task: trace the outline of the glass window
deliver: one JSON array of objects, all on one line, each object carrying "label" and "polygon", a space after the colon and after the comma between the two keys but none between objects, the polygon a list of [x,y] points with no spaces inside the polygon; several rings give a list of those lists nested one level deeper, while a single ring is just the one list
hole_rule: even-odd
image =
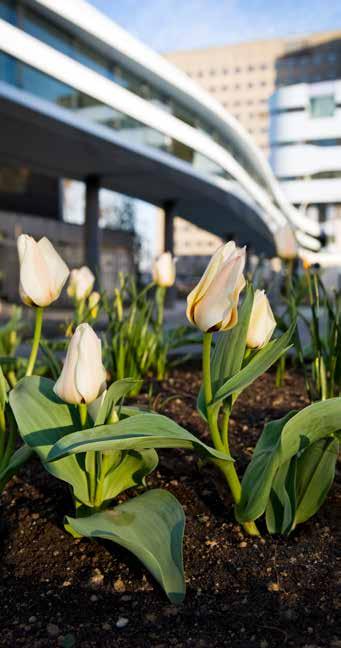
[{"label": "glass window", "polygon": [[78,92],[74,89],[53,78],[46,75],[41,72],[26,65],[20,63],[20,86],[25,90],[31,93],[58,105],[68,108],[76,107],[77,103],[77,98]]},{"label": "glass window", "polygon": [[0,18],[14,25],[16,24],[16,13],[15,2],[11,0],[0,0]]},{"label": "glass window", "polygon": [[33,12],[31,10],[25,9],[23,20],[23,28],[27,33],[63,53],[71,57],[74,57],[74,51],[72,38],[66,34],[62,32],[62,30],[52,24],[47,20],[37,15]]},{"label": "glass window", "polygon": [[323,95],[310,98],[309,107],[310,114],[312,118],[319,118],[330,117],[334,115],[335,111],[335,99],[333,95]]},{"label": "glass window", "polygon": [[2,52],[0,52],[0,80],[13,85],[16,85],[16,67],[14,59]]},{"label": "glass window", "polygon": [[75,49],[75,56],[76,60],[104,76],[108,77],[112,76],[108,61],[98,53],[93,50],[93,49],[82,43],[77,43]]}]

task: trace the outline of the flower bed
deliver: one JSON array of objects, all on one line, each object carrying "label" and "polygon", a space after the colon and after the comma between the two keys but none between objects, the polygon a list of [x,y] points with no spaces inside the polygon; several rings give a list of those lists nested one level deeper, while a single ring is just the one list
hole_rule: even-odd
[{"label": "flower bed", "polygon": [[[67,485],[49,476],[36,459],[28,463],[6,488],[1,499],[1,563],[0,572],[1,612],[1,646],[64,647],[117,646],[232,646],[236,648],[274,648],[281,646],[338,648],[336,622],[337,614],[335,556],[337,503],[340,496],[340,484],[336,481],[325,504],[314,518],[301,525],[287,538],[269,535],[261,524],[262,537],[254,538],[246,535],[234,519],[230,497],[220,473],[206,465],[199,470],[196,455],[188,451],[168,449],[159,452],[161,461],[157,469],[148,479],[148,487],[166,489],[176,496],[185,509],[186,521],[184,552],[187,596],[181,607],[170,605],[157,583],[131,553],[110,542],[72,538],[63,528],[64,513],[73,515],[72,504]],[[246,390],[236,404],[230,425],[231,450],[242,470],[247,463],[265,421],[282,417],[289,409],[302,409],[307,403],[302,376],[288,371],[284,387],[276,389],[274,373],[265,374]],[[156,410],[170,417],[207,443],[208,435],[207,427],[195,410],[195,400],[200,382],[200,371],[190,367],[172,372],[169,379],[161,383],[152,401]],[[144,393],[138,397],[139,406],[148,406],[148,396]]]}]

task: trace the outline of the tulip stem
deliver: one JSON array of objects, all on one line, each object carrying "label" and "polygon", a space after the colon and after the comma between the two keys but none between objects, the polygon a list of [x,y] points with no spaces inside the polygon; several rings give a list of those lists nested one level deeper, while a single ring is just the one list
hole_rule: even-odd
[{"label": "tulip stem", "polygon": [[84,403],[80,403],[78,406],[80,418],[81,426],[83,430],[86,426],[87,420],[87,405]]},{"label": "tulip stem", "polygon": [[[203,338],[203,377],[204,397],[207,415],[207,419],[211,434],[213,444],[216,449],[226,453],[226,455],[232,458],[229,448],[228,431],[229,418],[231,411],[230,407],[224,409],[224,413],[222,427],[222,436],[218,424],[219,408],[212,406],[213,395],[211,377],[211,355],[212,333],[205,332]],[[241,486],[234,463],[216,459],[213,463],[218,466],[225,477],[231,492],[235,504],[239,504],[241,497]],[[248,534],[254,536],[260,535],[256,525],[253,521],[243,523],[243,527]]]},{"label": "tulip stem", "polygon": [[156,293],[157,315],[157,320],[156,322],[157,330],[161,330],[162,326],[163,326],[164,316],[164,311],[166,292],[166,288],[162,286],[158,286],[156,289]]},{"label": "tulip stem", "polygon": [[35,326],[32,347],[31,352],[26,371],[26,376],[31,376],[33,372],[35,365],[36,361],[41,337],[43,317],[43,307],[36,307],[36,313]]}]

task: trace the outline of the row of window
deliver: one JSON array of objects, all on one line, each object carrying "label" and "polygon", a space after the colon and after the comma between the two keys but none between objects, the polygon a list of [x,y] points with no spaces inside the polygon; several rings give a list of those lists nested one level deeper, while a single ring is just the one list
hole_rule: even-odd
[{"label": "row of window", "polygon": [[311,146],[326,147],[341,146],[341,138],[327,138],[329,139],[307,140],[299,140],[293,141],[275,142],[271,145],[275,147],[294,146],[311,145]]},{"label": "row of window", "polygon": [[251,88],[264,87],[268,86],[269,84],[266,80],[262,80],[262,81],[256,83],[254,82],[248,82],[244,85],[239,83],[235,83],[233,86],[223,85],[219,87],[215,86],[209,86],[208,89],[211,93],[220,92],[224,92],[230,90],[239,90],[244,88],[251,89]]},{"label": "row of window", "polygon": [[231,68],[226,68],[226,67],[218,69],[216,68],[212,68],[206,71],[202,70],[195,71],[191,70],[187,71],[188,76],[195,78],[202,78],[208,76],[212,77],[221,75],[225,76],[233,73],[238,74],[244,72],[250,72],[259,70],[263,71],[269,69],[270,65],[263,63],[257,66],[250,64],[244,67],[238,66]]},{"label": "row of window", "polygon": [[341,178],[341,171],[325,171],[323,172],[319,172],[314,174],[303,176],[288,176],[280,178],[281,182],[288,181],[306,181],[320,179],[337,179]]},{"label": "row of window", "polygon": [[336,62],[338,58],[338,53],[335,51],[327,51],[325,52],[315,53],[309,56],[305,56],[299,55],[281,59],[278,59],[276,64],[279,68],[290,67],[296,67],[299,65],[303,66],[310,65],[320,65],[327,62],[332,63]]}]

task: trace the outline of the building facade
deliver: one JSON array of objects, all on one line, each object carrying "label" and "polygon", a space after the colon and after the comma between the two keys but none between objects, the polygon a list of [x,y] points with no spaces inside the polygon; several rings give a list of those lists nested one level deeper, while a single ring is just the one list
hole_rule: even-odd
[{"label": "building facade", "polygon": [[[85,261],[96,270],[100,265],[98,222],[100,217],[99,192],[102,187],[164,208],[165,220],[164,247],[173,249],[173,221],[175,215],[223,239],[233,236],[240,243],[250,243],[257,252],[275,255],[284,232],[295,238],[301,250],[319,250],[321,226],[307,219],[289,203],[277,182],[265,157],[248,133],[220,103],[168,61],[137,41],[85,0],[0,0],[0,117],[3,126],[0,141],[0,168],[19,177],[18,187],[25,193],[25,178],[40,174],[55,181],[51,189],[57,193],[61,178],[84,181],[86,185],[84,239]],[[4,181],[0,195],[0,208],[8,187]]]},{"label": "building facade", "polygon": [[[280,58],[277,63],[278,88],[270,100],[270,121],[271,163],[273,170],[290,202],[310,218],[324,223],[327,236],[327,249],[333,252],[339,252],[341,262],[341,33],[339,37],[315,46],[305,47]],[[321,73],[314,75],[312,71],[316,60],[319,64]]]},{"label": "building facade", "polygon": [[[309,191],[320,188],[315,177],[314,187],[311,183],[301,184],[298,177],[295,183],[285,181],[279,172],[280,166],[287,162],[285,173],[293,175],[289,168],[292,163],[294,168],[305,153],[301,148],[297,159],[298,148],[282,148],[285,141],[285,129],[294,123],[296,116],[289,114],[276,114],[277,108],[281,112],[281,101],[285,112],[285,102],[296,95],[297,112],[301,111],[310,97],[307,89],[282,91],[278,89],[301,84],[316,84],[341,78],[341,31],[331,31],[286,39],[263,40],[195,50],[171,52],[166,57],[177,65],[214,97],[241,123],[266,155],[290,202],[302,208],[304,201],[316,203],[319,199]],[[315,128],[314,142],[315,152],[310,151],[322,166],[331,151],[330,165],[335,157],[340,163],[340,150],[330,142],[328,147],[325,135],[327,122],[314,120]],[[210,240],[204,230],[186,231],[180,222],[179,234],[176,238],[179,242],[178,255],[187,254],[190,249],[205,250],[204,254],[208,253]],[[324,184],[324,199],[320,199],[324,209],[328,190],[331,203],[340,200],[335,194],[336,185],[341,186],[335,175],[337,169],[332,169],[335,178]],[[294,140],[297,146],[308,123],[300,121]],[[339,132],[337,111],[329,122],[330,132]],[[316,208],[309,208],[306,213],[311,220],[316,221]],[[274,133],[281,129],[280,141],[276,141]],[[332,236],[337,240],[339,235],[337,226]],[[323,173],[325,169],[320,168],[316,173]],[[295,99],[290,110],[295,108]],[[274,98],[270,99],[276,91]]]}]

